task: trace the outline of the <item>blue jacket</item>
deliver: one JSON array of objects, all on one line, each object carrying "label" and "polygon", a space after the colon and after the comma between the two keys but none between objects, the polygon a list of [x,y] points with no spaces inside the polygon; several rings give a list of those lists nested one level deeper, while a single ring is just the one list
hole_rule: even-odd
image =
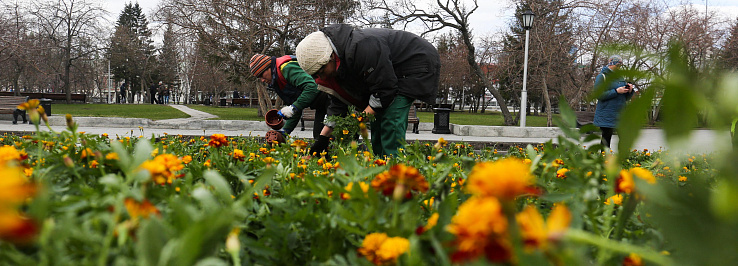
[{"label": "blue jacket", "polygon": [[619,95],[616,90],[619,87],[625,86],[627,84],[623,78],[615,78],[612,71],[607,67],[603,67],[600,74],[595,78],[595,90],[600,89],[601,84],[605,83],[606,88],[602,94],[598,98],[593,125],[600,127],[616,128],[620,111],[627,101],[632,97],[633,91]]}]

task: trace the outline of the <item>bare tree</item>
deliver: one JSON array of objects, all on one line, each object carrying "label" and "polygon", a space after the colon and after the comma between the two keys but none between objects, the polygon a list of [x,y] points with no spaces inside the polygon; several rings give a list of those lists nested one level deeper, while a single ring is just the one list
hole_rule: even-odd
[{"label": "bare tree", "polygon": [[71,102],[71,88],[70,79],[72,75],[72,70],[78,60],[91,57],[101,49],[92,43],[99,37],[97,33],[104,31],[100,25],[100,21],[107,12],[97,4],[86,0],[59,0],[35,3],[32,13],[35,18],[38,22],[40,32],[44,37],[49,39],[53,48],[58,50],[62,60],[61,64],[62,72],[60,73],[67,102]]},{"label": "bare tree", "polygon": [[484,73],[478,63],[476,56],[476,48],[473,42],[473,37],[469,22],[469,17],[479,8],[477,0],[466,1],[462,0],[452,0],[442,1],[438,0],[424,8],[417,6],[413,0],[398,0],[392,3],[385,0],[364,0],[364,2],[371,10],[379,10],[386,13],[391,24],[402,24],[406,25],[417,21],[423,23],[425,30],[424,34],[438,31],[446,28],[450,28],[457,32],[461,37],[468,51],[466,59],[468,65],[472,67],[474,73],[495,98],[498,99],[504,120],[505,125],[513,125],[513,119],[501,94],[493,85]]}]

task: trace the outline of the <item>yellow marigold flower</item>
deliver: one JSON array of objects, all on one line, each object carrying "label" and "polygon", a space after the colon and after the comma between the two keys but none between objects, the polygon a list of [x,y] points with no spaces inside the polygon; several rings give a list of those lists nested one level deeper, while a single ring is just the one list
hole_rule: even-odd
[{"label": "yellow marigold flower", "polygon": [[151,174],[152,180],[158,184],[164,184],[166,183],[171,184],[174,179],[180,176],[175,176],[175,172],[183,169],[182,161],[176,156],[171,154],[162,154],[157,156],[152,160],[148,160],[141,164],[140,169],[146,170]]},{"label": "yellow marigold flower", "polygon": [[394,264],[399,256],[405,253],[409,250],[410,244],[408,239],[400,237],[393,237],[389,238],[382,243],[376,253],[377,257],[383,261],[382,265],[387,264]]},{"label": "yellow marigold flower", "polygon": [[432,209],[434,202],[434,197],[429,198],[431,199],[425,200],[423,202],[423,206],[428,209]]},{"label": "yellow marigold flower", "polygon": [[687,181],[687,177],[685,176],[679,176],[678,179],[678,181],[683,182]]},{"label": "yellow marigold flower", "polygon": [[563,169],[559,169],[556,173],[556,177],[559,178],[566,178],[566,174],[569,170],[566,168],[561,168]]},{"label": "yellow marigold flower", "polygon": [[429,218],[426,225],[423,227],[423,231],[427,231],[432,229],[432,228],[436,226],[439,218],[439,214],[437,213],[433,213]]},{"label": "yellow marigold flower", "polygon": [[84,148],[80,153],[80,158],[83,159],[87,157],[87,156],[91,156],[93,155],[93,151],[89,148]]},{"label": "yellow marigold flower", "polygon": [[607,199],[605,202],[606,205],[609,205],[610,203],[611,202],[617,205],[622,205],[623,198],[622,194],[616,194]]},{"label": "yellow marigold flower", "polygon": [[223,146],[227,146],[228,144],[227,138],[226,138],[224,134],[214,134],[209,138],[211,139],[208,144],[210,146],[218,148]]},{"label": "yellow marigold flower", "polygon": [[98,168],[99,164],[96,160],[92,160],[91,162],[90,160],[89,167],[92,168]]},{"label": "yellow marigold flower", "polygon": [[208,167],[212,166],[211,165],[211,160],[209,159],[207,160],[203,163],[203,166]]},{"label": "yellow marigold flower", "polygon": [[641,168],[637,167],[627,170],[621,170],[619,178],[616,181],[615,193],[619,193],[624,192],[630,194],[635,188],[635,183],[633,177],[634,175],[644,180],[650,184],[655,184],[656,180],[652,173],[648,170]]},{"label": "yellow marigold flower", "polygon": [[499,262],[507,261],[511,255],[511,249],[507,232],[508,224],[499,200],[493,197],[473,197],[460,205],[450,224],[446,228],[447,231],[455,235],[456,239],[453,243],[456,251],[452,255],[453,262],[459,262],[468,260],[472,260],[480,256],[485,255],[490,261]]},{"label": "yellow marigold flower", "polygon": [[560,239],[568,228],[571,221],[571,214],[566,206],[561,204],[557,204],[549,216],[545,224],[544,223],[542,215],[538,212],[537,208],[532,205],[528,205],[522,212],[516,215],[516,220],[520,227],[522,239],[525,244],[526,251],[531,251],[536,248],[545,250],[551,240],[556,240]]},{"label": "yellow marigold flower", "polygon": [[371,184],[374,189],[381,192],[387,196],[392,195],[396,199],[403,197],[408,198],[412,197],[409,191],[414,190],[422,192],[426,192],[429,188],[429,184],[423,175],[415,168],[411,166],[406,166],[402,164],[398,164],[391,167],[389,170],[379,174],[372,180]]},{"label": "yellow marigold flower", "polygon": [[232,156],[235,160],[244,161],[246,156],[245,155],[243,151],[243,150],[238,149],[234,149],[233,153],[232,151]]},{"label": "yellow marigold flower", "polygon": [[388,236],[384,233],[372,233],[367,235],[362,242],[362,247],[357,250],[359,254],[366,258],[374,264],[379,265],[381,262],[375,252],[381,247],[382,243],[388,239]]},{"label": "yellow marigold flower", "polygon": [[188,155],[184,156],[181,159],[184,164],[189,164],[192,160],[192,156]]},{"label": "yellow marigold flower", "polygon": [[268,164],[270,164],[276,162],[276,160],[272,157],[264,157],[266,158],[262,159],[262,161]]},{"label": "yellow marigold flower", "polygon": [[152,214],[161,215],[158,209],[145,198],[143,202],[139,202],[131,198],[125,198],[124,203],[125,207],[129,214],[134,220],[142,217],[145,218],[149,218]]},{"label": "yellow marigold flower", "polygon": [[119,160],[119,157],[117,153],[113,152],[109,153],[105,156],[106,161],[107,160]]},{"label": "yellow marigold flower", "polygon": [[465,188],[467,193],[483,196],[491,196],[499,198],[503,200],[513,200],[518,196],[530,192],[530,188],[533,184],[533,177],[530,173],[529,166],[519,159],[509,158],[491,162],[482,162],[475,165],[468,177],[467,184]]},{"label": "yellow marigold flower", "polygon": [[31,177],[33,173],[33,168],[24,168],[24,173],[26,177]]},{"label": "yellow marigold flower", "polygon": [[345,130],[342,130],[343,135],[348,135],[349,134],[349,130],[343,129]]},{"label": "yellow marigold flower", "polygon": [[5,240],[15,243],[24,243],[32,240],[38,231],[38,227],[35,222],[24,216],[18,209],[18,208],[37,192],[37,188],[35,184],[29,182],[23,171],[20,167],[14,166],[9,166],[4,162],[0,167],[0,198],[0,240]]},{"label": "yellow marigold flower", "polygon": [[13,146],[10,146],[7,145],[0,147],[0,164],[7,164],[7,162],[12,161],[16,161],[21,160],[21,155],[19,151]]},{"label": "yellow marigold flower", "polygon": [[448,144],[448,140],[447,142],[444,138],[439,138],[437,142],[434,146],[435,149],[440,149]]}]

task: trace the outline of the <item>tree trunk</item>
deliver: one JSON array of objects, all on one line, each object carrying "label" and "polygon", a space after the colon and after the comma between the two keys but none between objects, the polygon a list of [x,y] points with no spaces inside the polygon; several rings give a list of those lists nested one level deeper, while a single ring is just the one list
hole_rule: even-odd
[{"label": "tree trunk", "polygon": [[552,126],[552,112],[551,103],[549,95],[548,90],[547,78],[544,75],[543,82],[543,95],[546,109],[547,117],[547,126],[550,127]]}]

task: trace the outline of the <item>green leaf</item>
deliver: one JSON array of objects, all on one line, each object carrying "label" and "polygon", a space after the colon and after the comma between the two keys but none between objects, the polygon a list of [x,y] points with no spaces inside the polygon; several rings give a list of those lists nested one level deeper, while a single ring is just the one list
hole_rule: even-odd
[{"label": "green leaf", "polygon": [[622,160],[629,155],[629,151],[634,144],[640,133],[641,128],[648,122],[648,113],[651,108],[652,100],[653,99],[655,90],[651,89],[643,91],[640,96],[631,101],[621,113],[617,131],[619,140],[618,145],[618,150],[621,161]]},{"label": "green leaf", "polygon": [[217,172],[212,170],[209,170],[204,173],[204,178],[207,184],[211,185],[215,189],[215,193],[218,198],[224,202],[229,203],[233,201],[232,197],[233,193],[230,186],[226,180]]},{"label": "green leaf", "polygon": [[161,253],[169,238],[167,227],[158,219],[143,220],[141,228],[137,231],[136,251],[139,255],[138,260],[139,265],[157,265],[159,262]]}]

